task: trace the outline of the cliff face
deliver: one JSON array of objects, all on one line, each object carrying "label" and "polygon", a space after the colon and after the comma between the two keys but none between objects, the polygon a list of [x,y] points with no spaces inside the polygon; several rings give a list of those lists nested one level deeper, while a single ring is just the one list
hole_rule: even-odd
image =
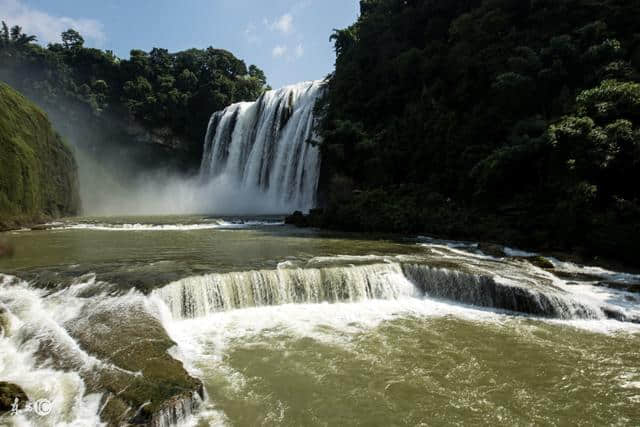
[{"label": "cliff face", "polygon": [[71,151],[52,127],[45,113],[20,94],[4,83],[0,83],[0,229],[9,228],[45,218],[78,214],[79,198],[77,172],[77,166]]}]

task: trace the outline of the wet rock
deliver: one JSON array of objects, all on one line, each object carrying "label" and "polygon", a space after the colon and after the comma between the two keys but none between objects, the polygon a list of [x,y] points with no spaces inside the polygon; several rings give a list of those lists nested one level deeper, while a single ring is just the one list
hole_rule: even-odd
[{"label": "wet rock", "polygon": [[49,225],[43,224],[39,224],[41,225],[36,225],[29,228],[33,231],[45,231],[50,229],[51,228]]},{"label": "wet rock", "polygon": [[629,318],[624,314],[617,310],[604,307],[601,309],[608,319],[619,320],[617,321],[628,322],[637,323],[637,321],[631,318]]},{"label": "wet rock", "polygon": [[69,332],[83,349],[107,364],[98,375],[93,374],[84,379],[92,390],[104,393],[104,408],[100,417],[110,425],[134,424],[153,425],[170,425],[194,412],[204,397],[204,390],[201,381],[189,375],[182,363],[170,356],[170,349],[176,345],[168,336],[162,325],[142,304],[123,307],[111,304],[103,304],[93,307],[87,307],[77,320],[67,326]]},{"label": "wet rock", "polygon": [[558,270],[554,268],[551,272],[558,278],[575,282],[595,282],[601,279],[601,277],[584,273],[570,272]]},{"label": "wet rock", "polygon": [[309,226],[307,218],[301,211],[296,211],[291,215],[286,217],[285,220],[285,224],[294,225],[298,227],[305,227]]},{"label": "wet rock", "polygon": [[403,264],[403,270],[408,279],[417,286],[427,295],[431,297],[447,299],[467,304],[483,307],[502,309],[525,314],[529,314],[553,318],[598,318],[599,313],[595,312],[589,307],[567,299],[551,290],[545,292],[524,286],[506,284],[497,282],[493,277],[486,275],[442,268],[435,268],[429,265],[413,264]]},{"label": "wet rock", "polygon": [[524,257],[513,257],[513,259],[521,261],[525,261],[540,268],[545,269],[553,269],[554,265],[547,259],[542,256]]},{"label": "wet rock", "polygon": [[478,245],[478,249],[485,254],[498,258],[502,258],[506,256],[503,246],[497,244],[487,243],[481,243]]},{"label": "wet rock", "polygon": [[0,381],[0,414],[2,414],[11,411],[12,406],[18,398],[18,408],[23,409],[28,401],[26,393],[18,386],[14,384]]},{"label": "wet rock", "polygon": [[0,337],[10,335],[11,331],[11,321],[9,317],[8,313],[6,309],[0,306]]},{"label": "wet rock", "polygon": [[596,286],[606,287],[612,289],[624,291],[634,293],[640,293],[640,283],[628,283],[609,281],[601,281],[596,284]]}]

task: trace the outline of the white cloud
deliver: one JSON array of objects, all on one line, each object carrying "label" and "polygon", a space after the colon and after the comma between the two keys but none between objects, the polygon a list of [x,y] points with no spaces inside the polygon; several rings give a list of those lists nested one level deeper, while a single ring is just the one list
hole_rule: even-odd
[{"label": "white cloud", "polygon": [[285,46],[278,45],[274,47],[272,51],[272,56],[276,58],[284,56],[287,52],[288,48]]},{"label": "white cloud", "polygon": [[255,24],[251,23],[250,22],[244,32],[245,37],[246,41],[250,44],[254,44],[259,45],[261,41],[260,37],[257,34],[257,28]]},{"label": "white cloud", "polygon": [[295,53],[296,57],[300,58],[301,57],[304,55],[304,48],[302,44],[298,44],[295,49]]},{"label": "white cloud", "polygon": [[290,34],[293,30],[293,15],[290,13],[286,13],[276,20],[268,25],[272,31],[278,31],[284,34]]},{"label": "white cloud", "polygon": [[74,29],[80,33],[84,39],[92,44],[100,45],[106,38],[103,26],[100,22],[92,19],[77,19],[61,16],[54,16],[28,6],[24,4],[19,0],[0,0],[0,19],[4,20],[9,26],[19,25],[23,28],[23,32],[38,36],[38,41],[44,44],[61,41],[60,34],[70,28]]}]

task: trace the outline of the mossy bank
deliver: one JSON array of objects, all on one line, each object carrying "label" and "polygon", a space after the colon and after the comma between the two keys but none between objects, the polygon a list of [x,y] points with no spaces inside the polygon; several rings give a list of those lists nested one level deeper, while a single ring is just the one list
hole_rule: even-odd
[{"label": "mossy bank", "polygon": [[24,97],[7,85],[0,82],[0,230],[7,229],[40,221],[47,218],[78,214],[79,198],[77,172],[77,166],[71,151],[52,127],[45,113]]}]

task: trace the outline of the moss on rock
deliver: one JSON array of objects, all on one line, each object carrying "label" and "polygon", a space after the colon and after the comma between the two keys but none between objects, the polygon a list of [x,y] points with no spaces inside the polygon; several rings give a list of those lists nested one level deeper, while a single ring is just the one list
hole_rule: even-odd
[{"label": "moss on rock", "polygon": [[38,221],[46,218],[77,214],[79,207],[77,166],[72,153],[52,127],[45,113],[20,94],[4,83],[0,83],[0,230]]}]

